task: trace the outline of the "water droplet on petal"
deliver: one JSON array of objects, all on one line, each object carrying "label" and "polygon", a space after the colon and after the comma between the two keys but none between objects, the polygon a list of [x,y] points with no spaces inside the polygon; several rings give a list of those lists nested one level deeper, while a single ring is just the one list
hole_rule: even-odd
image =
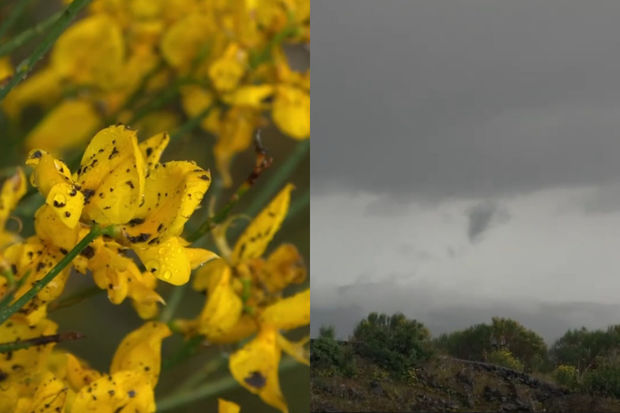
[{"label": "water droplet on petal", "polygon": [[172,274],[170,270],[165,270],[162,275],[162,278],[166,280],[169,280],[172,276]]}]

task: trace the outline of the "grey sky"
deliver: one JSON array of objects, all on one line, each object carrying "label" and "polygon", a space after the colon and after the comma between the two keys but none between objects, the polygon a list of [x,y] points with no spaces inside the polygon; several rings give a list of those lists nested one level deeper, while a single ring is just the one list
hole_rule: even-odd
[{"label": "grey sky", "polygon": [[436,331],[462,327],[500,315],[525,319],[549,339],[557,335],[558,326],[603,326],[620,320],[620,260],[617,253],[620,237],[620,1],[521,0],[517,1],[447,0],[383,1],[367,0],[312,1],[312,243],[313,325],[374,310],[402,311],[427,323]]}]

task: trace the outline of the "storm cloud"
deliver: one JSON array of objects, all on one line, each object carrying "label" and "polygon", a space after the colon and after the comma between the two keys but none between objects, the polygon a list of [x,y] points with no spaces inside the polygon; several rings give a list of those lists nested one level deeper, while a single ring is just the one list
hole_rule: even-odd
[{"label": "storm cloud", "polygon": [[587,185],[619,180],[620,172],[620,62],[619,37],[620,2],[568,0],[501,2],[493,0],[448,1],[442,0],[421,0],[410,2],[363,0],[313,3],[313,76],[312,117],[313,121],[312,176],[313,191],[367,191],[392,196],[407,196],[412,200],[481,197],[533,191],[551,187]]}]

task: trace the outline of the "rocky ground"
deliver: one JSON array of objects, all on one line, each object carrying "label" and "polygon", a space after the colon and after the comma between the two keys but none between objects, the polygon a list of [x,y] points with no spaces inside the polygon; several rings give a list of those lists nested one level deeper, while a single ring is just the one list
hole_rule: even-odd
[{"label": "rocky ground", "polygon": [[385,371],[369,361],[357,357],[354,377],[348,378],[334,372],[315,368],[311,368],[311,412],[361,412],[365,411],[440,412],[620,412],[620,400],[575,393],[544,380],[516,371],[486,363],[474,362],[446,357],[439,357],[412,371],[407,380],[395,380]]}]

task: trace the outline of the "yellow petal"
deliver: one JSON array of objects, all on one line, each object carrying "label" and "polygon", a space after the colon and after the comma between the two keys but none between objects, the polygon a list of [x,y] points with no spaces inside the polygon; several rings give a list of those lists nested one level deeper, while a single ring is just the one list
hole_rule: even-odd
[{"label": "yellow petal", "polygon": [[224,119],[221,124],[217,142],[214,148],[214,154],[217,168],[222,176],[223,182],[226,187],[232,185],[232,178],[229,170],[232,159],[235,154],[244,150],[249,147],[253,137],[255,128],[258,126],[260,119],[255,110],[239,107],[234,107],[227,111]]},{"label": "yellow petal", "polygon": [[56,102],[62,92],[62,84],[59,76],[52,68],[45,68],[39,71],[36,71],[23,82],[17,85],[6,97],[2,103],[3,108],[9,117],[16,118],[19,116],[23,109],[31,105],[36,104],[47,107]]},{"label": "yellow petal", "polygon": [[79,239],[79,227],[72,228],[66,225],[59,217],[54,208],[48,205],[43,205],[36,211],[34,224],[37,235],[43,240],[50,244],[69,251],[74,247]]},{"label": "yellow petal", "polygon": [[144,193],[145,170],[143,157],[137,143],[136,132],[121,125],[104,128],[94,136],[84,153],[76,178],[81,188],[86,197],[84,211],[86,217],[93,220],[102,225],[122,224],[133,218]]},{"label": "yellow petal", "polygon": [[55,158],[44,150],[35,149],[30,152],[26,160],[26,165],[30,166],[34,168],[30,178],[32,185],[38,188],[42,195],[46,198],[52,187],[60,183],[72,184],[72,179],[70,171],[66,164]]},{"label": "yellow petal", "polygon": [[[0,370],[7,376],[3,378],[7,381],[20,381],[31,380],[35,378],[37,374],[44,371],[46,359],[54,347],[54,343],[32,347],[20,350],[14,350],[8,358],[6,353],[0,356]],[[34,338],[43,335],[55,334],[58,326],[50,320],[43,319],[34,325],[30,325],[27,319],[18,314],[12,317],[0,326],[0,342],[4,343],[19,340],[24,340]],[[21,366],[21,368],[13,368],[14,365]]]},{"label": "yellow petal", "polygon": [[183,243],[179,237],[170,237],[159,244],[134,246],[134,250],[148,271],[159,279],[174,285],[182,285],[188,282],[191,271],[191,262]]},{"label": "yellow petal", "polygon": [[233,92],[223,97],[223,100],[227,103],[234,106],[247,106],[259,109],[264,106],[264,100],[274,93],[274,89],[272,85],[263,84],[265,85],[252,85],[240,87]]},{"label": "yellow petal", "polygon": [[220,91],[231,91],[236,87],[245,72],[247,57],[247,53],[240,49],[239,45],[233,43],[229,46],[221,57],[213,62],[209,68],[208,72],[211,80],[216,89]]},{"label": "yellow petal", "polygon": [[208,298],[204,307],[200,315],[200,332],[209,338],[216,338],[221,335],[227,333],[238,321],[243,308],[243,303],[239,296],[236,294],[231,285],[231,269],[227,265],[218,276],[215,284],[209,289]]},{"label": "yellow petal", "polygon": [[88,367],[88,366],[73,355],[67,352],[66,357],[66,379],[68,383],[74,391],[78,391],[84,387],[89,385],[100,378],[101,374],[97,371]]},{"label": "yellow petal", "polygon": [[235,343],[248,337],[257,331],[258,325],[254,317],[244,313],[232,327],[225,332],[217,336],[210,337],[210,341],[214,343],[222,344]]},{"label": "yellow petal", "polygon": [[240,406],[233,402],[227,401],[223,399],[219,398],[218,399],[218,413],[239,413],[240,411]]},{"label": "yellow petal", "polygon": [[23,171],[21,168],[17,168],[16,173],[5,180],[0,191],[0,233],[4,228],[7,220],[11,212],[25,193],[27,185],[25,176]]},{"label": "yellow petal", "polygon": [[145,324],[127,335],[119,345],[111,364],[110,371],[113,374],[120,371],[129,370],[143,373],[148,383],[154,388],[157,383],[161,366],[161,344],[163,339],[173,334],[165,323],[152,321]]},{"label": "yellow petal", "polygon": [[278,334],[277,339],[278,346],[286,353],[299,362],[306,365],[310,366],[309,354],[309,350],[306,345],[309,341],[309,335],[296,342],[290,341],[284,337],[280,334]]},{"label": "yellow petal", "polygon": [[71,410],[73,412],[87,412],[110,413],[120,412],[143,413],[153,413],[156,409],[153,390],[148,381],[146,381],[142,372],[128,370],[117,372],[111,375],[105,375],[87,386],[85,386],[76,394]]},{"label": "yellow petal", "polygon": [[136,212],[135,216],[124,229],[132,242],[143,242],[158,243],[153,239],[180,235],[186,222],[200,203],[211,182],[210,172],[202,169],[190,162],[180,161],[174,161],[155,165],[154,169],[150,171],[146,180],[144,197],[143,201]]},{"label": "yellow petal", "polygon": [[26,145],[27,149],[39,148],[58,154],[68,149],[71,149],[81,145],[86,141],[101,122],[101,118],[90,102],[79,100],[65,100],[49,112],[26,137]]},{"label": "yellow petal", "polygon": [[310,290],[307,289],[292,296],[278,301],[265,308],[260,317],[261,324],[270,325],[278,329],[292,329],[301,326],[306,325],[310,323]]},{"label": "yellow petal", "polygon": [[77,84],[96,85],[104,89],[108,89],[114,86],[119,80],[119,76],[122,72],[125,51],[122,33],[115,21],[104,14],[99,14],[82,19],[71,26],[59,37],[51,54],[51,63],[55,71],[63,77],[68,79]]},{"label": "yellow petal", "polygon": [[286,134],[296,139],[300,140],[308,138],[310,134],[310,96],[306,92],[294,87],[284,86],[279,86],[273,104],[272,115],[274,123]]},{"label": "yellow petal", "polygon": [[231,374],[240,384],[251,392],[259,395],[264,402],[278,409],[283,412],[287,413],[288,409],[280,389],[278,374],[278,367],[280,359],[280,350],[276,342],[276,330],[267,328],[260,331],[257,337],[248,343],[239,350],[231,355],[229,361],[229,366]]},{"label": "yellow petal", "polygon": [[[198,85],[189,85],[181,88],[181,99],[184,111],[189,117],[193,117],[197,116],[204,111],[214,103],[214,94]],[[216,134],[219,127],[219,112],[215,106],[201,122],[201,127],[206,130]]]},{"label": "yellow petal", "polygon": [[10,78],[13,75],[14,71],[9,56],[5,56],[0,58],[0,83],[1,83],[6,79]]},{"label": "yellow petal", "polygon": [[192,286],[196,291],[213,290],[220,279],[221,273],[227,269],[228,265],[224,259],[214,259],[206,264],[198,271],[196,273],[194,277]]},{"label": "yellow petal", "polygon": [[193,13],[173,24],[163,36],[160,47],[163,56],[170,65],[176,68],[183,70],[187,69],[196,57],[208,38],[212,27],[215,27],[212,20],[206,16],[201,14]]},{"label": "yellow petal", "polygon": [[163,152],[168,144],[170,139],[168,134],[164,132],[155,135],[139,143],[139,147],[142,153],[144,159],[146,163],[147,170],[153,169],[155,165],[159,163],[159,160]]},{"label": "yellow petal", "polygon": [[249,225],[245,230],[238,240],[234,248],[232,258],[232,262],[236,264],[246,260],[260,257],[279,228],[287,213],[290,201],[290,194],[294,187],[292,184],[287,184],[276,196],[267,207],[263,209]]},{"label": "yellow petal", "polygon": [[63,410],[68,393],[68,389],[63,382],[52,373],[48,372],[43,375],[41,382],[36,388],[36,390],[31,399],[21,399],[14,413],[27,413],[31,412],[52,413],[59,412]]},{"label": "yellow petal", "polygon": [[296,247],[291,244],[283,244],[271,253],[264,265],[261,269],[260,274],[261,280],[266,287],[272,292],[280,291],[292,283],[302,283],[306,278],[307,272],[303,260]]}]

